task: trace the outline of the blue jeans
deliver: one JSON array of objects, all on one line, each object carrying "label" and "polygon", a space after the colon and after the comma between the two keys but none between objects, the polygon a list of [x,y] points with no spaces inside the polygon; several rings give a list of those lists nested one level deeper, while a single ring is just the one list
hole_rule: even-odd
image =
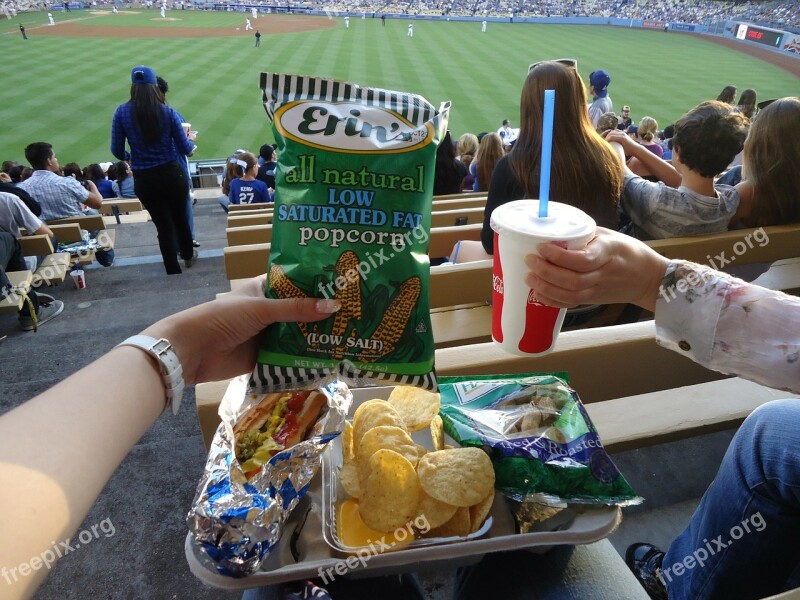
[{"label": "blue jeans", "polygon": [[800,561],[800,400],[791,399],[771,402],[760,407],[747,418],[730,445],[715,479],[704,495],[688,526],[671,545],[662,564],[662,576],[668,588],[670,598],[700,600],[711,598],[761,598],[781,592]]},{"label": "blue jeans", "polygon": [[192,238],[194,241],[196,238],[194,221],[193,210],[193,202],[190,188],[190,191],[187,195],[186,204],[186,208],[187,218]]}]

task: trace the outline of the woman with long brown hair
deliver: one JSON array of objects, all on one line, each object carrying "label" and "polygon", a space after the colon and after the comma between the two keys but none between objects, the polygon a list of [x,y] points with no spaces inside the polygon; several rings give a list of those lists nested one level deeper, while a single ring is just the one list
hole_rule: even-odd
[{"label": "woman with long brown hair", "polygon": [[[176,112],[165,103],[163,93],[158,89],[155,70],[145,66],[138,66],[132,70],[130,100],[117,108],[112,121],[111,152],[120,160],[129,161],[134,177],[134,192],[149,213],[156,227],[163,261],[168,274],[182,273],[177,256],[183,258],[185,267],[190,268],[197,257],[186,212],[186,200],[189,188],[188,176],[183,163],[184,157],[192,154],[196,147],[188,137]],[[125,150],[126,139],[131,152]]]},{"label": "woman with long brown hair", "polygon": [[616,154],[596,131],[589,120],[585,99],[585,86],[578,73],[575,60],[566,59],[562,61],[545,61],[532,65],[522,90],[520,113],[521,127],[519,137],[511,152],[499,161],[492,176],[488,192],[482,235],[483,246],[487,253],[493,253],[493,232],[490,226],[490,217],[496,207],[513,200],[538,197],[541,170],[542,138],[545,90],[555,90],[552,163],[550,178],[550,199],[572,205],[586,212],[601,226],[616,229],[618,225],[617,207],[623,184],[622,166]]},{"label": "woman with long brown hair", "polygon": [[483,136],[476,156],[470,168],[474,175],[474,179],[473,192],[484,192],[488,191],[490,181],[494,170],[498,162],[504,155],[503,141],[496,132],[492,132]]},{"label": "woman with long brown hair", "polygon": [[800,199],[797,194],[800,189],[800,143],[800,97],[787,97],[775,101],[759,112],[759,117],[752,122],[744,145],[742,171],[743,181],[736,186],[740,196],[739,208],[731,220],[731,224],[752,227],[800,223]]},{"label": "woman with long brown hair", "polygon": [[757,94],[755,90],[749,88],[742,91],[735,109],[751,119],[754,119],[758,112],[757,103]]}]

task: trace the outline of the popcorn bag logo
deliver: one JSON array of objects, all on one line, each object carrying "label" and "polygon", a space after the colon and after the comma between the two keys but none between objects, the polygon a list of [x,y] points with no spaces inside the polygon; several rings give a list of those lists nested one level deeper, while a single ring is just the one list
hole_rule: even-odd
[{"label": "popcorn bag logo", "polygon": [[[300,101],[287,104],[276,111],[275,124],[282,136],[318,149],[357,153],[387,152],[391,153],[415,151],[432,142],[434,136],[431,124],[416,127],[397,113],[374,106],[365,109],[364,105],[350,102],[338,102]],[[367,121],[364,112],[370,116]]]}]

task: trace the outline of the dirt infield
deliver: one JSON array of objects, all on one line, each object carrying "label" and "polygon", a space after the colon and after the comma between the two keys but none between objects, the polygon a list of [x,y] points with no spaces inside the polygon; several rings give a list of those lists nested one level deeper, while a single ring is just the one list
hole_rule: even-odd
[{"label": "dirt infield", "polygon": [[776,52],[750,44],[740,42],[734,39],[708,35],[704,35],[693,33],[684,33],[684,35],[688,35],[701,38],[701,39],[712,42],[757,58],[774,65],[788,72],[796,77],[800,78],[800,58],[792,56],[783,52]]},{"label": "dirt infield", "polygon": [[[253,31],[238,30],[230,26],[214,28],[186,27],[169,27],[99,26],[81,22],[72,21],[58,24],[54,27],[43,27],[37,29],[36,35],[44,35],[64,37],[105,38],[197,38],[243,36],[253,36]],[[302,16],[265,16],[258,21],[259,31],[264,35],[310,31],[325,29],[335,26],[335,21],[321,18],[313,18]],[[161,19],[155,16],[154,22],[169,20],[174,22],[181,19]]]}]

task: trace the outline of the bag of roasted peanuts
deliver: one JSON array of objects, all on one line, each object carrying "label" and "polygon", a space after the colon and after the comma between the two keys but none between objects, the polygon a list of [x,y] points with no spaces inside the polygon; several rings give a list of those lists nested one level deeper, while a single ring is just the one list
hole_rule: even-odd
[{"label": "bag of roasted peanuts", "polygon": [[430,322],[428,292],[429,262],[427,257],[436,148],[446,129],[449,103],[443,103],[438,110],[419,95],[364,87],[330,79],[262,72],[261,83],[265,108],[272,121],[278,152],[272,238],[265,295],[272,298],[314,297],[340,300],[342,309],[325,320],[313,323],[274,323],[265,332],[250,386],[263,390],[297,387],[336,373],[356,382],[364,379],[403,383],[435,390],[434,345]]}]

